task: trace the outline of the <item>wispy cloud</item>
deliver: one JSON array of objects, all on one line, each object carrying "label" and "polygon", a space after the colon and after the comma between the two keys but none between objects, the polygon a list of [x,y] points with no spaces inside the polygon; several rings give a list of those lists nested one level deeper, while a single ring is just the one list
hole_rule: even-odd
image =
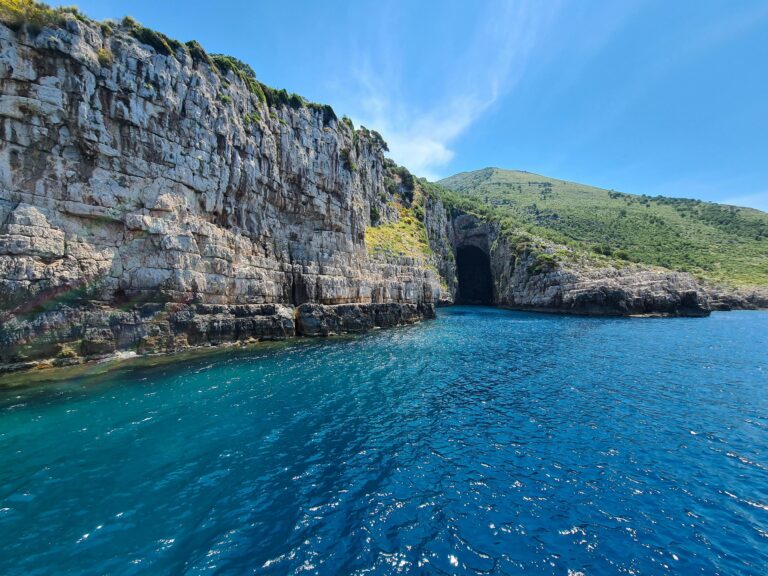
[{"label": "wispy cloud", "polygon": [[[557,3],[544,4],[528,0],[518,2],[489,3],[477,22],[456,39],[464,49],[454,57],[453,66],[433,71],[428,83],[432,88],[426,99],[409,98],[402,86],[408,85],[403,68],[397,60],[400,53],[392,32],[398,28],[383,18],[387,33],[359,44],[358,59],[353,73],[351,93],[355,95],[344,103],[354,121],[380,132],[388,142],[393,159],[419,175],[434,179],[442,175],[441,171],[455,156],[451,145],[521,79],[538,42],[544,35],[557,9]],[[349,93],[350,87],[348,83],[344,89]]]}]

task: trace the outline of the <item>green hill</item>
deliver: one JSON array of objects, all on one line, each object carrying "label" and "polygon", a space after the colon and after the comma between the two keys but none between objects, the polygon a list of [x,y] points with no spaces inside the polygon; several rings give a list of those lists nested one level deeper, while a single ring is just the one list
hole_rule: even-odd
[{"label": "green hill", "polygon": [[461,173],[442,180],[438,183],[462,196],[481,200],[493,208],[500,217],[515,222],[532,234],[613,258],[661,266],[690,272],[707,280],[742,286],[768,286],[768,214],[757,210],[688,199],[631,195],[546,177],[527,172],[488,168],[478,171]]}]

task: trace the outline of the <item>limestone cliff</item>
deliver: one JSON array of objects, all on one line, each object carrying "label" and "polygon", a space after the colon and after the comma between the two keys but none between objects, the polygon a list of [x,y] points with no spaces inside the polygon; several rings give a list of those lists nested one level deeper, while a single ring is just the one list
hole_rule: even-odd
[{"label": "limestone cliff", "polygon": [[[615,269],[551,256],[558,247],[520,247],[501,232],[498,224],[448,206],[383,157],[386,146],[379,135],[337,118],[331,109],[261,85],[237,60],[211,58],[196,44],[183,45],[129,22],[102,25],[63,11],[51,25],[0,27],[0,365],[7,369],[71,363],[124,350],[159,352],[224,342],[339,333],[412,322],[434,316],[434,305],[463,299],[457,254],[471,246],[488,261],[489,303],[512,308],[594,314],[707,314],[707,295],[688,275],[640,268]],[[409,251],[386,245],[386,232],[422,235]]]},{"label": "limestone cliff", "polygon": [[[0,24],[0,122],[0,306],[2,310],[1,363],[105,354],[116,350],[165,351],[199,343],[292,336],[304,303],[313,303],[300,327],[309,334],[412,321],[431,316],[440,292],[438,276],[431,267],[406,259],[381,261],[366,255],[365,236],[373,202],[384,219],[398,216],[386,207],[390,196],[383,183],[383,143],[377,135],[337,120],[331,109],[272,94],[272,101],[234,70],[222,70],[183,46],[166,55],[134,38],[127,26],[106,27],[71,16],[59,26],[14,31]],[[346,319],[349,307],[334,311],[323,307],[354,303],[369,320]],[[329,326],[309,320],[324,312],[336,320]]]}]

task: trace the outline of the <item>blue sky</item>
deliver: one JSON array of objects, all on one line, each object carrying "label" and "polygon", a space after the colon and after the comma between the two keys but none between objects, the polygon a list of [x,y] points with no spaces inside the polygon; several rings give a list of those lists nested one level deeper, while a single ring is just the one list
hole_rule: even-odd
[{"label": "blue sky", "polygon": [[96,19],[128,15],[179,40],[197,39],[210,52],[229,53],[251,64],[262,82],[332,104],[338,113],[381,132],[389,142],[393,158],[417,174],[433,179],[488,166],[525,170],[632,193],[692,197],[768,209],[768,2],[743,0],[502,1],[370,1],[239,1],[79,0],[78,7]]}]

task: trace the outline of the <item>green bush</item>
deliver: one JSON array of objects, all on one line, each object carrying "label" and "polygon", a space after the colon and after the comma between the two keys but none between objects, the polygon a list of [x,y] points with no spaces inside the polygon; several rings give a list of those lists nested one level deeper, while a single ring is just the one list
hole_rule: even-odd
[{"label": "green bush", "polygon": [[90,21],[76,7],[72,6],[53,8],[45,4],[31,0],[0,0],[0,22],[12,29],[17,31],[25,25],[30,32],[37,34],[43,27],[60,27],[65,23],[67,16],[72,16],[84,22]]},{"label": "green bush", "polygon": [[337,121],[338,119],[333,109],[330,105],[324,104],[320,104],[312,102],[306,104],[310,109],[322,112],[323,116],[323,123],[325,126],[329,125],[333,121]]},{"label": "green bush", "polygon": [[554,254],[544,253],[538,253],[533,262],[528,266],[527,270],[529,274],[534,274],[545,273],[554,270],[557,266],[557,259]]},{"label": "green bush", "polygon": [[112,52],[105,48],[100,48],[97,53],[97,57],[100,64],[104,67],[111,66],[113,62],[114,57]]},{"label": "green bush", "polygon": [[342,117],[341,122],[343,126],[344,126],[351,131],[354,132],[354,125],[351,119],[345,115],[345,116]]},{"label": "green bush", "polygon": [[142,26],[130,17],[123,18],[123,24],[129,28],[129,33],[141,43],[150,46],[155,49],[158,53],[169,56],[174,56],[177,49],[185,49],[185,46],[176,40],[172,39],[161,33],[146,27]]},{"label": "green bush", "polygon": [[295,109],[299,109],[306,105],[306,101],[300,96],[294,93],[289,93],[284,89],[275,89],[262,84],[260,84],[266,98],[268,105],[273,107],[288,106]]},{"label": "green bush", "polygon": [[224,74],[230,71],[234,72],[236,76],[242,77],[244,76],[256,79],[256,74],[250,65],[232,56],[221,54],[211,54],[210,58],[218,69]]},{"label": "green bush", "polygon": [[220,73],[225,74],[231,71],[234,75],[242,80],[252,94],[256,95],[261,102],[267,102],[264,91],[264,86],[256,80],[256,76],[254,71],[249,65],[234,57],[221,54],[211,54],[210,58],[216,68]]},{"label": "green bush", "polygon": [[398,171],[399,176],[401,181],[401,185],[403,186],[406,191],[410,192],[411,196],[414,190],[415,184],[414,176],[404,167],[400,167]]},{"label": "green bush", "polygon": [[248,114],[246,114],[243,118],[245,125],[252,124],[258,124],[261,120],[260,114],[255,111]]},{"label": "green bush", "polygon": [[355,163],[351,160],[351,154],[350,149],[346,148],[341,150],[340,154],[341,156],[343,166],[349,171],[352,172],[356,171],[357,167]]},{"label": "green bush", "polygon": [[205,63],[213,67],[213,62],[210,57],[200,44],[195,40],[191,40],[186,43],[187,48],[192,58],[196,61]]},{"label": "green bush", "polygon": [[388,146],[386,142],[379,132],[374,130],[370,131],[371,138],[375,144],[379,146],[383,151],[388,152],[389,150]]}]

